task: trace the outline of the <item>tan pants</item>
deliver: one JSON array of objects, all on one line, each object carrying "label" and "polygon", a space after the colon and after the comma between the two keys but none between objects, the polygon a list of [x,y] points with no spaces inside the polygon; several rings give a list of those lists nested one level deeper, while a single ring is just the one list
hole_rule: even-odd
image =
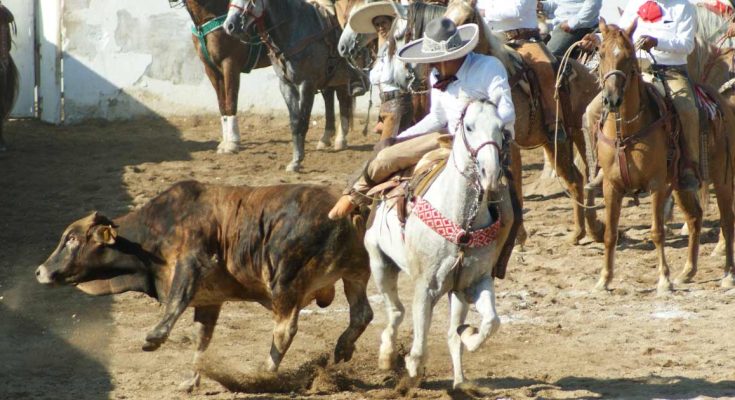
[{"label": "tan pants", "polygon": [[[678,71],[674,70],[667,70],[663,77],[669,89],[674,107],[681,122],[683,139],[686,146],[689,157],[695,168],[699,168],[700,149],[699,142],[699,112],[696,106],[695,100],[687,77]],[[599,93],[588,106],[585,113],[588,125],[591,130],[590,134],[594,134],[596,128],[595,124],[599,121],[602,111],[602,93]]]},{"label": "tan pants", "polygon": [[406,95],[396,99],[390,100],[381,104],[380,111],[380,118],[383,124],[383,129],[381,135],[381,140],[388,138],[397,136],[399,132],[404,131],[412,125],[412,101],[410,95]]},{"label": "tan pants", "polygon": [[[432,133],[407,140],[381,150],[374,159],[369,162],[366,169],[367,176],[375,183],[382,183],[395,173],[416,164],[426,153],[440,147],[438,139],[443,136],[450,136],[439,133]],[[372,187],[362,174],[352,187],[346,191],[346,195],[354,191],[365,194]]]},{"label": "tan pants", "polygon": [[[539,93],[544,119],[544,123],[547,128],[554,128],[556,120],[556,102],[554,98],[554,88],[556,80],[556,75],[552,63],[553,57],[546,47],[546,46],[539,42],[531,42],[529,41],[522,44],[517,50],[522,57],[524,61],[535,74],[539,85]],[[561,124],[563,120],[560,112],[559,119]]]}]

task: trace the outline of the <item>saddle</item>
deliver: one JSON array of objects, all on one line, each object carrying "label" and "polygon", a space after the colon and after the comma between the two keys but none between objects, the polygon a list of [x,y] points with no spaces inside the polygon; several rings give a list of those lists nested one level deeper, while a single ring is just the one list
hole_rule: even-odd
[{"label": "saddle", "polygon": [[367,194],[369,198],[374,198],[367,224],[368,228],[373,224],[375,206],[380,201],[384,201],[389,208],[395,208],[401,225],[404,226],[407,218],[413,207],[412,199],[417,196],[422,196],[428,189],[445,166],[451,150],[448,148],[442,147],[428,153],[418,162],[414,168],[408,168],[398,172],[386,181],[373,187]]}]

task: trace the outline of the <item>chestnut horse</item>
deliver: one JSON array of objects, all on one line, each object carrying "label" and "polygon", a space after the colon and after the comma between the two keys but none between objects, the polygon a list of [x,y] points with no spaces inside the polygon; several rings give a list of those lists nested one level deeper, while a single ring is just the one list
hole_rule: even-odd
[{"label": "chestnut horse", "polygon": [[[568,81],[571,115],[566,115],[567,133],[571,139],[564,143],[553,143],[547,137],[540,112],[540,105],[519,86],[519,81],[515,76],[519,71],[513,60],[520,60],[520,56],[513,50],[501,44],[498,38],[494,36],[479,14],[476,8],[476,0],[450,0],[445,16],[451,19],[458,25],[466,23],[476,23],[480,28],[480,40],[474,52],[485,54],[490,54],[499,58],[507,68],[511,83],[512,97],[516,113],[515,132],[515,146],[511,146],[512,162],[511,168],[515,188],[522,203],[521,149],[542,147],[550,160],[555,160],[557,173],[564,181],[572,201],[575,228],[568,239],[575,245],[586,235],[585,218],[592,237],[596,241],[602,241],[603,227],[597,219],[594,210],[583,208],[584,200],[583,181],[588,169],[580,172],[574,164],[573,144],[579,153],[584,155],[586,146],[582,129],[582,118],[586,105],[599,93],[599,85],[596,77],[585,67],[574,60],[569,60],[573,78]],[[518,233],[517,243],[522,245],[528,236],[522,226]],[[542,90],[553,90],[550,83]]]},{"label": "chestnut horse", "polygon": [[[635,29],[635,23],[625,31],[613,25],[608,25],[601,18],[600,27],[603,38],[601,43],[599,72],[603,79],[604,120],[599,124],[597,151],[599,163],[604,173],[603,190],[606,206],[605,261],[596,289],[606,290],[612,279],[622,197],[625,193],[633,191],[650,191],[652,196],[653,220],[651,235],[657,251],[659,262],[658,293],[665,293],[673,290],[664,251],[664,203],[672,188],[672,175],[667,164],[667,155],[669,146],[672,115],[668,112],[661,115],[651,92],[643,81],[631,36]],[[720,106],[720,118],[715,122],[709,138],[709,172],[717,194],[724,234],[727,241],[732,242],[733,222],[732,198],[733,192],[733,145],[735,138],[731,133],[735,120],[731,108]],[[688,256],[684,269],[674,281],[681,283],[690,281],[696,273],[702,218],[702,212],[695,192],[674,190],[674,195],[685,216],[689,231]],[[727,275],[722,282],[722,286],[731,286],[733,282],[732,266],[727,266]],[[590,120],[591,126],[597,126]]]},{"label": "chestnut horse", "polygon": [[10,54],[12,43],[12,36],[16,31],[14,16],[4,5],[0,4],[0,152],[7,151],[3,137],[3,126],[14,105],[17,98],[19,85],[17,68]]},{"label": "chestnut horse", "polygon": [[[229,35],[221,28],[228,9],[229,0],[170,0],[171,5],[181,4],[188,12],[194,25],[192,36],[194,46],[204,66],[206,75],[210,79],[217,96],[222,125],[222,140],[218,146],[218,153],[233,153],[239,150],[240,135],[236,116],[241,73],[248,73],[252,70],[268,67],[271,63],[265,46],[260,43],[254,29],[249,33],[253,40],[241,41]],[[325,107],[325,131],[323,137],[330,138],[335,135],[334,89],[322,90]]]}]

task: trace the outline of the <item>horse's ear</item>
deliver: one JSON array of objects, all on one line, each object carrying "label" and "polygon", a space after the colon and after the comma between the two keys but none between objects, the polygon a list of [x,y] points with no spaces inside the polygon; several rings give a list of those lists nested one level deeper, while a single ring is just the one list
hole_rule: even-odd
[{"label": "horse's ear", "polygon": [[633,34],[637,28],[638,18],[635,18],[631,24],[626,30],[625,28],[625,34],[632,39]]},{"label": "horse's ear", "polygon": [[603,17],[599,17],[599,28],[600,32],[604,35],[607,34],[608,31],[608,27],[606,21]]}]

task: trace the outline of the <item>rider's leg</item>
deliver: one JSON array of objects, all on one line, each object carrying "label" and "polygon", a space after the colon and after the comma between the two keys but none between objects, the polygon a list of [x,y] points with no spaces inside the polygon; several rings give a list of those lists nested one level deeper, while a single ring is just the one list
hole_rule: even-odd
[{"label": "rider's leg", "polygon": [[588,175],[590,181],[585,185],[585,189],[590,190],[601,187],[603,174],[601,170],[597,171],[596,147],[593,145],[597,142],[594,139],[602,112],[602,97],[600,92],[590,103],[587,107],[583,119],[583,126],[585,129],[584,136],[586,143],[587,154],[589,170]]},{"label": "rider's leg", "polygon": [[381,150],[368,164],[364,172],[351,187],[347,189],[329,213],[329,219],[338,219],[347,215],[359,204],[366,202],[363,196],[375,184],[383,182],[396,172],[414,165],[429,151],[439,148],[439,138],[446,135],[438,133],[432,133],[407,140]]},{"label": "rider's leg", "polygon": [[554,98],[554,90],[556,79],[556,75],[553,66],[553,57],[541,42],[532,42],[528,41],[521,45],[518,50],[524,60],[536,75],[537,83],[541,86],[539,95],[544,118],[544,122],[550,141],[557,139],[561,141],[566,140],[566,133],[564,129],[563,117],[560,106],[558,115],[559,121],[558,128],[558,132],[555,132],[556,126],[557,111],[556,102]]},{"label": "rider's leg", "polygon": [[576,29],[570,32],[565,32],[557,26],[551,33],[551,37],[547,45],[548,50],[559,60],[563,57],[566,51],[576,42],[580,40],[588,33],[592,32],[592,29],[586,28]]},{"label": "rider's leg", "polygon": [[668,70],[665,74],[666,82],[670,90],[672,100],[682,127],[681,134],[683,138],[691,165],[686,165],[682,168],[679,181],[680,186],[680,190],[697,190],[699,186],[698,174],[700,154],[700,143],[699,116],[694,97],[687,76],[678,71],[672,70]]},{"label": "rider's leg", "polygon": [[366,93],[368,85],[368,80],[366,76],[363,72],[356,68],[348,64],[347,68],[349,75],[349,83],[350,95],[354,97],[360,96]]}]

